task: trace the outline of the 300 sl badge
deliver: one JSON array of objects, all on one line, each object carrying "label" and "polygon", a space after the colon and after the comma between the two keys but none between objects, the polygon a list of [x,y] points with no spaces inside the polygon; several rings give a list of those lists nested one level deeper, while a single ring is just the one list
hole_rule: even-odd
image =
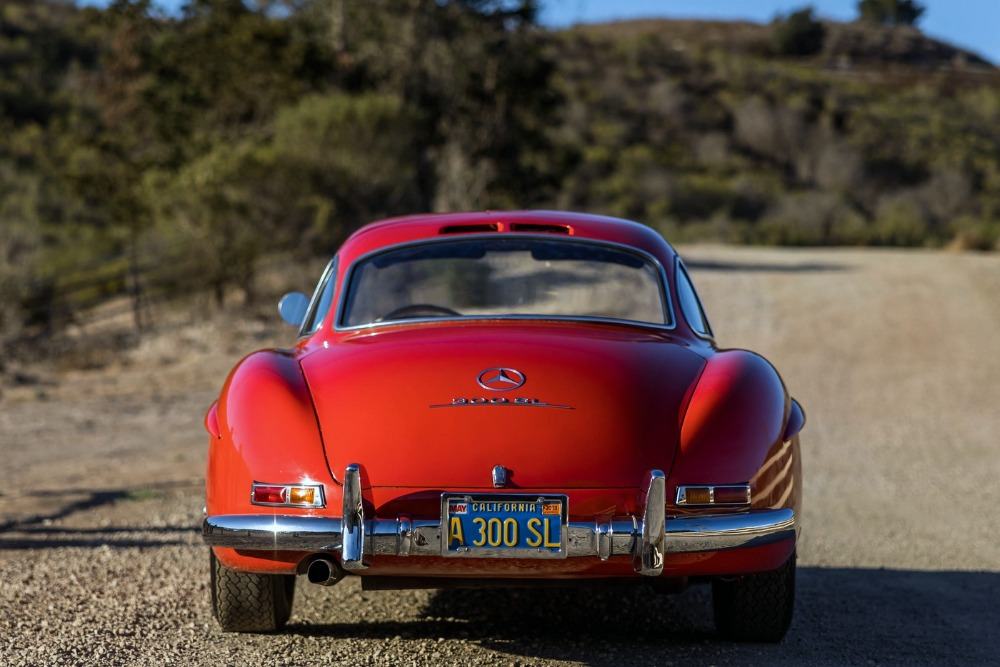
[{"label": "300 sl badge", "polygon": [[433,408],[458,407],[481,406],[507,406],[538,407],[573,410],[572,406],[547,403],[536,398],[522,397],[513,398],[501,397],[474,397],[472,398],[462,397],[453,398],[451,402],[446,404],[433,404],[428,407]]}]

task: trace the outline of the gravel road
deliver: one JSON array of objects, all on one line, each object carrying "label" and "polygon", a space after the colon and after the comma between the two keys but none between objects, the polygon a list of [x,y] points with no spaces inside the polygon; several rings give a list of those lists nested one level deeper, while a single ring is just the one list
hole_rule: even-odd
[{"label": "gravel road", "polygon": [[222,634],[214,624],[209,607],[208,554],[199,537],[205,443],[200,419],[234,361],[256,347],[289,343],[292,331],[232,311],[212,322],[174,328],[90,371],[61,371],[54,363],[8,372],[0,391],[0,665],[576,665],[936,665],[1000,664],[1000,514],[995,508],[1000,473],[1000,353],[1000,256],[914,251],[775,250],[695,246],[684,250],[722,346],[754,348],[773,361],[809,416],[803,435],[805,502],[795,622],[778,646],[724,643],[713,633],[709,588],[697,584],[678,596],[659,596],[645,589],[363,592],[353,579],[328,589],[300,582],[288,631],[275,636]]}]

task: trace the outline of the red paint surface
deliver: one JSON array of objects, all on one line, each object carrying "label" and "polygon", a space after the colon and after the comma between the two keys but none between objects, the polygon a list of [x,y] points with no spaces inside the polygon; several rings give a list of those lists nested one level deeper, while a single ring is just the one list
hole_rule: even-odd
[{"label": "red paint surface", "polygon": [[[660,335],[621,327],[542,324],[458,324],[393,328],[378,334],[354,336],[307,356],[302,363],[324,432],[327,457],[335,474],[351,463],[363,462],[373,486],[492,488],[491,469],[498,464],[509,469],[511,488],[637,486],[648,469],[669,470],[679,432],[679,422],[686,390],[705,364],[702,357]],[[525,374],[523,387],[499,393],[482,388],[476,380],[481,372],[492,367],[511,367]],[[452,406],[455,398],[473,401],[508,402]],[[518,398],[561,407],[516,404]]]}]

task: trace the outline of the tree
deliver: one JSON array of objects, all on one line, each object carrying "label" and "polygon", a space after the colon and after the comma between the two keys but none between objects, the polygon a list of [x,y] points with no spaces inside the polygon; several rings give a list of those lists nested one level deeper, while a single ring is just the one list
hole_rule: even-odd
[{"label": "tree", "polygon": [[915,25],[926,9],[912,0],[859,0],[857,7],[862,20],[893,26],[911,26]]},{"label": "tree", "polygon": [[322,9],[337,51],[340,85],[349,93],[380,92],[394,97],[416,112],[415,130],[421,150],[414,157],[419,200],[416,209],[502,208],[528,205],[542,200],[549,184],[542,173],[549,155],[547,132],[552,125],[558,100],[550,81],[554,66],[545,48],[545,37],[533,27],[537,4],[532,0],[372,0],[368,2],[317,3],[313,11]]},{"label": "tree", "polygon": [[807,7],[791,14],[785,19],[777,23],[772,31],[771,44],[772,51],[777,55],[804,56],[815,54],[822,49],[826,33],[826,27],[814,18],[812,7]]}]

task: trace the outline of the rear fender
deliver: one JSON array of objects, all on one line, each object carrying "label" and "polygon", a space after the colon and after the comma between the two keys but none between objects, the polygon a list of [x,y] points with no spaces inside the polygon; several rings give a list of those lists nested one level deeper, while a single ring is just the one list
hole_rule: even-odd
[{"label": "rear fender", "polygon": [[[682,423],[679,446],[668,484],[668,502],[672,502],[678,485],[714,485],[751,483],[755,509],[761,505],[757,501],[760,482],[777,488],[768,489],[767,497],[772,500],[785,498],[779,506],[792,506],[797,500],[797,494],[784,493],[798,472],[798,440],[795,435],[804,423],[804,415],[797,403],[793,404],[778,374],[768,362],[758,355],[744,350],[731,350],[718,353],[710,359],[696,386]],[[781,479],[772,484],[777,473]]]},{"label": "rear fender", "polygon": [[[320,433],[311,398],[297,361],[289,352],[272,350],[257,352],[247,357],[234,369],[223,388],[218,402],[211,407],[206,417],[206,427],[212,435],[209,446],[206,492],[206,507],[209,514],[270,513],[276,508],[250,505],[251,485],[254,481],[269,483],[323,483],[328,508],[339,504],[340,493],[327,467]],[[294,513],[326,513],[322,510],[280,509]]]}]

